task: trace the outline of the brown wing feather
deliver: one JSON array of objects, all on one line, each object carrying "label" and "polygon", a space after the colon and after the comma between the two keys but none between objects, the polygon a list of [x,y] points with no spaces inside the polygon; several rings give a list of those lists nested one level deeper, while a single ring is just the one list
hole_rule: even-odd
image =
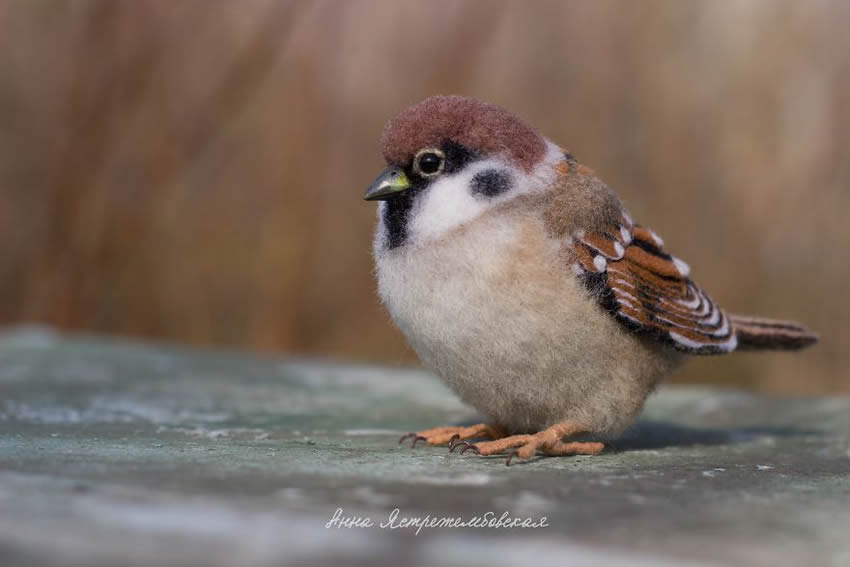
[{"label": "brown wing feather", "polygon": [[704,291],[688,278],[688,265],[663,251],[661,239],[649,229],[633,224],[628,214],[623,213],[618,222],[598,231],[589,232],[578,230],[570,238],[574,248],[575,270],[607,311],[631,330],[654,337],[680,350],[695,354],[716,354],[732,352],[738,346],[735,331],[726,313],[715,304]]}]

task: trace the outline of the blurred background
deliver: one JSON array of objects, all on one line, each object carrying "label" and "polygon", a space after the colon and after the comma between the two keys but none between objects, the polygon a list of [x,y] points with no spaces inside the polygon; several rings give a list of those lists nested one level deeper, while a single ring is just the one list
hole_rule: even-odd
[{"label": "blurred background", "polygon": [[404,107],[434,93],[471,95],[511,108],[594,169],[622,196],[636,219],[662,234],[669,249],[692,264],[694,277],[728,310],[802,320],[821,333],[823,343],[799,355],[770,354],[699,358],[676,376],[675,381],[715,383],[774,392],[850,392],[850,303],[844,294],[850,284],[850,33],[850,3],[818,1],[522,2],[477,1],[73,0],[1,0],[0,5],[0,325],[38,322],[65,329],[251,350],[405,364],[416,360],[376,298],[370,251],[375,205],[361,201],[362,192],[382,168],[377,142],[384,122]]}]

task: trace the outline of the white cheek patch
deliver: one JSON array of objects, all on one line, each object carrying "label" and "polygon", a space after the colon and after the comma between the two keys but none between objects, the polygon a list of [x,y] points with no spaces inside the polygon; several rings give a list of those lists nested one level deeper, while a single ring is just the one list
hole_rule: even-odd
[{"label": "white cheek patch", "polygon": [[[493,158],[475,162],[466,166],[461,172],[435,180],[425,191],[412,211],[408,235],[410,242],[419,243],[438,238],[450,231],[478,217],[488,209],[520,195],[544,190],[548,188],[555,176],[554,166],[563,158],[563,151],[556,145],[547,141],[547,153],[543,160],[529,173],[520,170],[504,160]],[[489,198],[472,195],[472,180],[475,175],[485,170],[497,170],[508,174],[511,180],[511,188],[503,194]]]},{"label": "white cheek patch", "polygon": [[455,177],[434,182],[421,197],[415,208],[409,228],[409,238],[416,242],[420,242],[436,238],[454,228],[472,220],[481,214],[485,208],[485,204],[471,195],[467,188],[466,179],[461,180]]},{"label": "white cheek patch", "polygon": [[409,228],[409,235],[412,241],[418,243],[437,238],[449,231],[458,227],[476,218],[500,199],[481,199],[472,195],[471,188],[472,179],[477,173],[490,169],[507,170],[513,179],[515,176],[513,168],[502,161],[489,159],[471,164],[458,173],[435,180],[423,193],[414,207]]}]

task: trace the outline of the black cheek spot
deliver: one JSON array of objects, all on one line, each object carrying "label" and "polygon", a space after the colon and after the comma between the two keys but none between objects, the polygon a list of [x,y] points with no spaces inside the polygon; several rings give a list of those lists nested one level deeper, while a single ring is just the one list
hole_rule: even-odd
[{"label": "black cheek spot", "polygon": [[475,195],[482,195],[488,197],[494,197],[506,192],[512,187],[512,181],[510,175],[503,171],[492,169],[480,172],[475,175],[471,181],[472,193]]}]

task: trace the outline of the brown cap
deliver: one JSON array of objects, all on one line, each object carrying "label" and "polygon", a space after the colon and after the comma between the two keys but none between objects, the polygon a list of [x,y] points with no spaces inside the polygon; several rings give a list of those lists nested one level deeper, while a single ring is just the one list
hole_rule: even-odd
[{"label": "brown cap", "polygon": [[546,145],[543,136],[516,116],[503,108],[471,98],[459,96],[432,96],[406,109],[388,122],[383,132],[381,143],[383,155],[388,164],[405,166],[419,150],[426,147],[437,147],[447,138],[483,155],[501,154],[529,172],[545,153]]}]

